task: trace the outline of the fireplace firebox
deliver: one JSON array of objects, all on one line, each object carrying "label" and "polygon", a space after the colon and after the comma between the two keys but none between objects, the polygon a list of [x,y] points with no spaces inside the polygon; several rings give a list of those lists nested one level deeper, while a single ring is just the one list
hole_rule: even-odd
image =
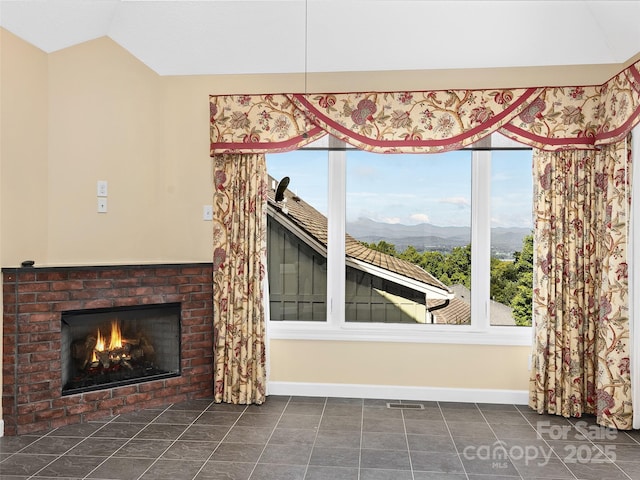
[{"label": "fireplace firebox", "polygon": [[62,396],[172,377],[180,375],[180,303],[165,303],[161,304],[66,311],[61,314],[61,350]]}]

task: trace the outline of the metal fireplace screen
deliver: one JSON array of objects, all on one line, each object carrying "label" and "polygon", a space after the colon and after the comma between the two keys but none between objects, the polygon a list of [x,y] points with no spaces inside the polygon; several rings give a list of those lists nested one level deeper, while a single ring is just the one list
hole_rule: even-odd
[{"label": "metal fireplace screen", "polygon": [[180,303],[168,303],[139,306],[70,311],[62,313],[62,394],[67,395],[171,377],[180,376]]}]

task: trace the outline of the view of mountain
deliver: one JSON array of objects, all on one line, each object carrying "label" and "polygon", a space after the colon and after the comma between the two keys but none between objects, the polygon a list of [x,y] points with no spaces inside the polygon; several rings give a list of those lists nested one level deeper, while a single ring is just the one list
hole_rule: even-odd
[{"label": "view of mountain", "polygon": [[[402,251],[409,246],[413,246],[420,252],[428,250],[434,250],[449,253],[454,247],[468,245],[471,240],[470,227],[443,227],[425,223],[414,225],[392,224],[377,222],[363,217],[354,222],[348,222],[346,226],[347,232],[356,239],[369,243],[377,243],[382,240],[395,245],[397,251]],[[515,227],[509,228],[497,227],[491,229],[492,243],[492,255],[502,258],[511,258],[513,252],[522,250],[522,238],[531,233],[531,229]]]}]

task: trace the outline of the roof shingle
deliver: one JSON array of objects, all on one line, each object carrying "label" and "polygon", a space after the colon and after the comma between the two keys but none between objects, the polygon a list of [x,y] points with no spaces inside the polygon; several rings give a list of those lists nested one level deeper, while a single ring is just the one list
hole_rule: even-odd
[{"label": "roof shingle", "polygon": [[[444,291],[443,294],[452,292],[448,287],[428,272],[415,264],[368,247],[347,233],[345,240],[345,250],[346,256],[406,277]],[[287,211],[287,217],[312,237],[326,247],[328,238],[327,231],[327,218],[309,204],[288,189],[284,193]],[[268,188],[268,201],[274,208],[282,213],[282,203],[275,202],[275,189]],[[270,177],[268,182],[276,181]]]}]

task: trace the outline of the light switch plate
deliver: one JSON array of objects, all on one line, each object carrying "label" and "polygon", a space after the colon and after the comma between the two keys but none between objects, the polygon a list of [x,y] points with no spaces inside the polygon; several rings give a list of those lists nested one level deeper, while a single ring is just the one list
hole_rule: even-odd
[{"label": "light switch plate", "polygon": [[106,213],[107,211],[107,198],[105,197],[98,197],[97,200],[97,212],[100,213]]},{"label": "light switch plate", "polygon": [[213,214],[212,205],[204,205],[203,208],[203,220],[207,221],[211,221],[213,218]]},{"label": "light switch plate", "polygon": [[98,180],[97,183],[97,196],[102,197],[107,197],[108,195],[108,184],[106,180]]}]

